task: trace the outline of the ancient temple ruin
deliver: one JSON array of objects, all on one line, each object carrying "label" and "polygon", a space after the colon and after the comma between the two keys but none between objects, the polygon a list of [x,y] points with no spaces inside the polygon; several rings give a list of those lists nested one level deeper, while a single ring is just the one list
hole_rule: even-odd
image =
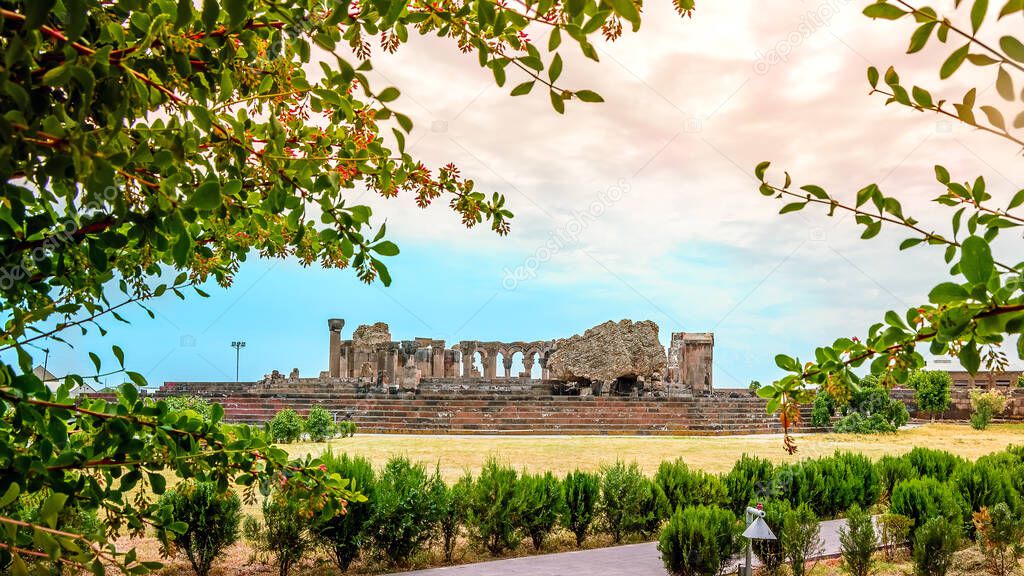
[{"label": "ancient temple ruin", "polygon": [[[444,340],[420,337],[409,340],[393,341],[388,325],[382,322],[356,327],[349,339],[343,339],[344,319],[330,319],[329,324],[329,365],[322,378],[355,380],[360,387],[399,390],[418,390],[423,386],[434,388],[494,388],[504,382],[508,387],[529,388],[552,394],[663,396],[711,394],[713,387],[712,372],[714,339],[711,333],[672,333],[668,353],[658,340],[658,326],[652,321],[610,321],[568,338],[542,341],[514,341],[510,342],[465,340],[448,347]],[[518,358],[523,370],[512,373]]]}]

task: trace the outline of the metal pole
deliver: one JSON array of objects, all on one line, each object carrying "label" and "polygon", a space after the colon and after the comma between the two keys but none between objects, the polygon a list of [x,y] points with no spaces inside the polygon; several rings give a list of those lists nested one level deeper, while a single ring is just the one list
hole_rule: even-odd
[{"label": "metal pole", "polygon": [[239,376],[240,356],[240,348],[236,347],[236,384],[239,380]]},{"label": "metal pole", "polygon": [[[748,538],[745,553],[745,563],[743,572],[744,576],[752,576],[752,539]],[[752,520],[749,507],[745,513],[745,523],[748,527]]]}]

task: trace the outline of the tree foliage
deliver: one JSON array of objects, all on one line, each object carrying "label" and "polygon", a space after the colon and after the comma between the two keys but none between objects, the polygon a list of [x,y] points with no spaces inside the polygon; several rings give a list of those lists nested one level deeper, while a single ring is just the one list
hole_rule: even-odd
[{"label": "tree foliage", "polygon": [[[1024,189],[1017,192],[1004,204],[995,203],[984,176],[953,175],[940,164],[935,165],[936,203],[951,210],[951,231],[941,232],[906,213],[899,199],[885,194],[879,184],[872,183],[860,188],[849,202],[815,184],[796,185],[788,172],[780,178],[769,178],[770,162],[761,162],[754,171],[763,195],[788,201],[779,212],[788,214],[812,205],[826,207],[828,215],[852,214],[865,240],[877,236],[884,226],[901,228],[911,235],[899,245],[902,250],[924,245],[942,248],[944,261],[950,266],[951,279],[933,287],[926,302],[902,312],[891,310],[862,337],[843,337],[816,349],[812,360],[806,361],[780,353],[775,362],[787,375],[757,392],[768,400],[769,411],[778,413],[787,432],[799,419],[799,404],[810,402],[812,386],[818,386],[839,399],[858,389],[860,378],[854,370],[867,364],[887,387],[906,382],[911,372],[926,365],[919,347],[927,344],[930,354],[954,356],[972,374],[984,367],[1000,371],[1009,364],[1004,346],[1024,330],[1024,264],[994,257],[994,246],[1003,231],[1013,231],[1023,225]],[[924,87],[906,85],[893,66],[882,72],[872,66],[866,73],[872,94],[883,96],[886,104],[896,104],[962,123],[1009,143],[1014,151],[1024,145],[1024,91],[1024,37],[1018,28],[994,27],[995,21],[1019,19],[1024,6],[1019,0],[1008,0],[990,5],[988,0],[958,1],[947,14],[913,0],[878,0],[863,9],[868,18],[914,22],[907,52],[918,53],[931,41],[948,46],[949,55],[938,68],[939,79],[946,80],[967,64],[988,70],[997,87],[994,93],[971,87],[961,98],[936,94]],[[1014,353],[1024,360],[1024,339],[1018,338]],[[787,433],[784,446],[792,453],[797,446]]]},{"label": "tree foliage", "polygon": [[[338,509],[354,497],[341,478],[323,471],[311,461],[291,461],[256,429],[222,426],[223,408],[212,406],[208,419],[140,399],[137,388],[147,385],[141,374],[127,370],[123,349],[114,345],[115,366],[89,350],[96,373],[66,375],[66,387],[122,372],[129,381],[114,402],[72,402],[64,390],[53,394],[33,374],[29,347],[40,341],[67,342],[67,332],[105,331],[100,322],[126,320],[125,311],[138,307],[153,317],[146,301],[170,294],[183,298],[210,282],[229,287],[242,262],[254,255],[354,271],[359,280],[391,283],[385,259],[399,253],[378,215],[354,200],[363,190],[387,198],[404,195],[421,207],[443,201],[467,227],[487,223],[497,234],[507,234],[511,215],[500,193],[483,194],[454,164],[431,168],[405,151],[412,120],[397,109],[398,88],[371,83],[371,40],[391,54],[414,35],[443,37],[460,51],[474,54],[500,87],[517,75],[513,96],[543,86],[555,111],[565,112],[566,101],[601,102],[596,92],[558,85],[563,67],[560,51],[573,44],[597,61],[592,36],[619,37],[625,22],[635,31],[640,25],[640,4],[631,0],[527,0],[514,7],[491,0],[368,0],[363,2],[316,0],[3,0],[0,4],[0,50],[5,58],[0,77],[0,296],[3,303],[0,374],[0,521],[0,563],[20,575],[30,557],[97,571],[113,564],[134,575],[157,567],[111,545],[109,538],[62,530],[61,511],[72,501],[107,518],[109,533],[140,533],[151,524],[167,539],[185,530],[146,495],[163,493],[166,475],[214,483],[222,493],[237,484],[247,500],[283,481],[296,501],[315,501],[321,509]],[[11,509],[22,493],[47,493],[39,523],[14,524]],[[673,0],[681,15],[693,10],[693,0]],[[530,40],[546,33],[546,43]]]}]

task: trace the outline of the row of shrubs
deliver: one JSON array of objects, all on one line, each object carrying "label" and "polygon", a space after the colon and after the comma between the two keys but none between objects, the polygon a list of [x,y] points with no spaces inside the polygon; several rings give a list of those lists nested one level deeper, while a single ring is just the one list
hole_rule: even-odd
[{"label": "row of shrubs", "polygon": [[[1003,519],[1003,508],[1018,515],[1024,488],[1024,448],[1010,448],[972,463],[943,451],[919,448],[899,457],[886,456],[874,463],[860,454],[844,453],[783,465],[744,455],[727,474],[717,475],[691,469],[681,460],[663,462],[652,478],[644,475],[638,465],[618,462],[595,473],[575,471],[563,477],[520,471],[491,458],[476,477],[467,474],[451,486],[442,481],[439,472],[397,456],[376,471],[366,459],[327,452],[319,459],[327,469],[349,479],[368,500],[349,503],[347,515],[322,518],[282,491],[271,493],[262,504],[263,519],[246,518],[242,532],[265,561],[273,560],[285,575],[312,549],[327,549],[342,572],[358,557],[379,560],[402,566],[432,542],[450,563],[458,539],[464,536],[480,549],[498,556],[527,542],[537,550],[559,526],[572,533],[579,547],[594,533],[607,534],[614,543],[629,538],[651,538],[660,533],[659,545],[668,570],[683,575],[712,574],[738,550],[742,514],[748,506],[763,502],[768,522],[781,537],[774,552],[769,544],[759,544],[759,554],[767,565],[788,562],[797,576],[805,558],[813,555],[819,519],[847,516],[853,532],[857,515],[873,509],[886,511],[881,539],[895,545],[918,541],[929,558],[961,537],[977,538],[977,513]],[[240,516],[233,494],[219,503],[207,496],[210,490],[186,485],[165,495],[190,530],[176,545],[185,553],[191,548],[208,552],[185,554],[191,558],[214,558],[223,545],[238,539]],[[198,574],[204,575],[210,564],[192,560]],[[201,529],[193,529],[191,519],[201,518]]]},{"label": "row of shrubs", "polygon": [[331,438],[353,436],[356,430],[355,422],[348,420],[336,421],[329,411],[319,406],[314,406],[309,411],[305,419],[293,409],[285,409],[278,411],[266,425],[275,442],[293,443],[305,437],[314,442],[323,442]]}]

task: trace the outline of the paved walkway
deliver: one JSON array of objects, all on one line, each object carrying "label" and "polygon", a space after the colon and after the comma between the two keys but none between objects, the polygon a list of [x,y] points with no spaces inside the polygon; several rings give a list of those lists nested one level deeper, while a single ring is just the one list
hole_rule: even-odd
[{"label": "paved walkway", "polygon": [[[570,552],[522,557],[478,563],[443,567],[396,574],[391,576],[666,576],[666,571],[654,542]],[[820,535],[824,545],[824,558],[839,555],[839,528],[845,524],[845,520],[822,521]]]}]

